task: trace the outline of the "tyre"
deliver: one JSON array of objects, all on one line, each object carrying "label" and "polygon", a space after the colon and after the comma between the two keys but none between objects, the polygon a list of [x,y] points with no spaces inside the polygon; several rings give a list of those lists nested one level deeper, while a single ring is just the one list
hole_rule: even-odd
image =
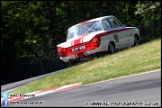
[{"label": "tyre", "polygon": [[111,42],[108,47],[108,54],[112,54],[115,53],[115,45]]},{"label": "tyre", "polygon": [[132,46],[135,46],[140,45],[140,41],[138,37],[136,35],[134,38],[134,45]]}]

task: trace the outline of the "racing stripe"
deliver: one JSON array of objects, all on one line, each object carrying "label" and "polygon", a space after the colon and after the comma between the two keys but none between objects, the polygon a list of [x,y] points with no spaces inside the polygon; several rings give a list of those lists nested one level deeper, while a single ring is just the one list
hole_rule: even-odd
[{"label": "racing stripe", "polygon": [[102,33],[98,34],[97,36],[101,37],[107,35],[120,32],[127,30],[134,29],[132,28],[123,28],[125,29],[114,30]]},{"label": "racing stripe", "polygon": [[80,44],[80,41],[82,37],[79,38],[75,40],[74,41],[74,46]]},{"label": "racing stripe", "polygon": [[83,43],[83,37],[87,36],[87,34],[85,34],[83,35],[77,39],[73,41],[73,45],[71,46],[73,46]]}]

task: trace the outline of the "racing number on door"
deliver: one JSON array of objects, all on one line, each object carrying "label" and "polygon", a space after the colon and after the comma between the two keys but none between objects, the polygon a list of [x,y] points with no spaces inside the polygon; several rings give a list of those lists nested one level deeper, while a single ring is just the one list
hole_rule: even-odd
[{"label": "racing number on door", "polygon": [[119,42],[119,38],[117,34],[115,34],[114,36],[113,34],[115,41],[115,42]]}]

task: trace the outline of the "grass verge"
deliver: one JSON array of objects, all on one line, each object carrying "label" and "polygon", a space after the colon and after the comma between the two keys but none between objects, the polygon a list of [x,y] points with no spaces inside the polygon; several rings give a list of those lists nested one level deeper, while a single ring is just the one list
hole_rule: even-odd
[{"label": "grass verge", "polygon": [[39,80],[31,82],[17,89],[10,92],[10,94],[22,94],[41,90],[49,88],[58,87],[79,82],[82,82],[82,84],[87,84],[109,79],[118,77],[123,76],[140,73],[143,72],[161,68],[161,37],[160,39],[156,39],[148,43],[139,46],[133,47],[130,48],[126,50],[120,51],[112,55],[107,55],[103,57],[94,59],[94,60],[79,64],[68,69],[63,72],[58,73],[47,77],[45,77]]}]

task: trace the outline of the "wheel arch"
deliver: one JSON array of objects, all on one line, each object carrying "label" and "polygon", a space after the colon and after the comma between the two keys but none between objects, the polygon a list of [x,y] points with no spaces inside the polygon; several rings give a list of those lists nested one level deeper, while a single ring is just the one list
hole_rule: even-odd
[{"label": "wheel arch", "polygon": [[108,44],[108,49],[111,42],[116,50],[116,46],[114,41],[110,41]]},{"label": "wheel arch", "polygon": [[135,33],[134,36],[135,38],[136,36],[139,41],[140,39],[140,38],[139,34]]}]

